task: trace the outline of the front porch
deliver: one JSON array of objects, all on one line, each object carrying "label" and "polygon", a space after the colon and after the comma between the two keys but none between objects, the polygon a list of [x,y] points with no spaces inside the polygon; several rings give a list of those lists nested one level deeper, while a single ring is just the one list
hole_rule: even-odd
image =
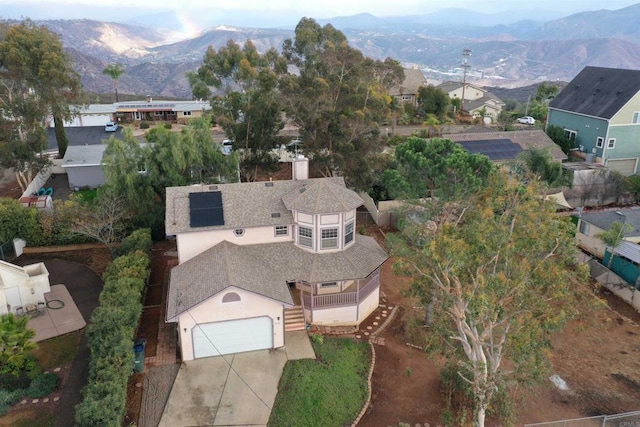
[{"label": "front porch", "polygon": [[322,326],[333,325],[357,325],[361,322],[378,306],[380,286],[380,273],[378,268],[366,278],[324,283],[317,283],[311,284],[303,282],[296,282],[293,294],[294,301],[302,307],[305,321],[309,324]]}]

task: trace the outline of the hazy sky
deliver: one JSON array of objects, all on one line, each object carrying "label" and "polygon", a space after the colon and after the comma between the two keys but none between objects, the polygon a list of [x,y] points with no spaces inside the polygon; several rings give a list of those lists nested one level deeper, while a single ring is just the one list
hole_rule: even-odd
[{"label": "hazy sky", "polygon": [[[521,8],[556,10],[563,13],[572,13],[584,10],[619,9],[639,2],[640,0],[538,0],[529,1],[509,0],[372,0],[186,0],[179,1],[137,0],[130,2],[115,2],[111,0],[0,0],[0,18],[18,18],[22,16],[28,16],[34,19],[59,18],[98,18],[106,20],[116,20],[117,16],[125,16],[143,9],[148,9],[158,12],[171,9],[184,11],[201,9],[243,10],[263,10],[271,12],[280,11],[288,15],[311,16],[318,18],[326,18],[366,12],[379,16],[429,13],[443,8],[458,7],[490,13]],[[113,10],[116,16],[92,16],[102,8],[108,8]]]}]

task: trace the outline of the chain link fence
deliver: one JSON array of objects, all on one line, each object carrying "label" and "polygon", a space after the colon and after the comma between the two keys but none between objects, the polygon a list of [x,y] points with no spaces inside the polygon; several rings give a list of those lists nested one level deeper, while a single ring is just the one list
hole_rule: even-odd
[{"label": "chain link fence", "polygon": [[584,418],[570,419],[548,422],[529,424],[525,424],[525,427],[543,426],[546,427],[640,427],[640,411],[636,411],[611,415],[606,415]]}]

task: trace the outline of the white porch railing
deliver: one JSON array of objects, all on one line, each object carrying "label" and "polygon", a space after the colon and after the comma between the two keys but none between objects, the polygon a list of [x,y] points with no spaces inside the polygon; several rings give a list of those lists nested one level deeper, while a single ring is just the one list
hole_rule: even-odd
[{"label": "white porch railing", "polygon": [[301,290],[301,296],[304,309],[320,308],[324,308],[349,305],[356,305],[372,293],[380,284],[380,276],[378,271],[362,288],[354,292],[348,292],[332,294],[318,295],[311,295]]}]

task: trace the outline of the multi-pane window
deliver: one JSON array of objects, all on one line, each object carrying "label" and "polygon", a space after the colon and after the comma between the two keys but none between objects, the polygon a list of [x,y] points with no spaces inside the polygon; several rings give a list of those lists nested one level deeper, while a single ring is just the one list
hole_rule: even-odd
[{"label": "multi-pane window", "polygon": [[581,233],[585,235],[589,235],[589,224],[582,220],[580,220],[579,230],[580,232]]},{"label": "multi-pane window", "polygon": [[616,139],[614,138],[612,138],[608,140],[608,143],[607,148],[609,149],[613,149],[615,146]]},{"label": "multi-pane window", "polygon": [[345,225],[344,242],[345,246],[352,242],[354,239],[354,223],[353,221],[346,224]]},{"label": "multi-pane window", "polygon": [[639,124],[640,122],[640,112],[634,112],[633,117],[632,123],[637,124]]},{"label": "multi-pane window", "polygon": [[288,234],[288,226],[284,225],[278,225],[280,226],[275,226],[275,236],[287,236]]},{"label": "multi-pane window", "polygon": [[338,247],[338,228],[330,228],[326,229],[321,229],[321,249],[333,249]]},{"label": "multi-pane window", "polygon": [[190,111],[184,111],[183,114],[183,116],[191,116],[192,114],[192,112]]},{"label": "multi-pane window", "polygon": [[575,140],[577,136],[577,131],[568,129],[564,129],[565,135],[570,141],[575,141]]},{"label": "multi-pane window", "polygon": [[596,146],[598,148],[602,148],[603,146],[604,138],[602,137],[597,137]]},{"label": "multi-pane window", "polygon": [[300,226],[298,228],[298,241],[299,245],[311,248],[313,248],[313,229],[308,227]]}]

